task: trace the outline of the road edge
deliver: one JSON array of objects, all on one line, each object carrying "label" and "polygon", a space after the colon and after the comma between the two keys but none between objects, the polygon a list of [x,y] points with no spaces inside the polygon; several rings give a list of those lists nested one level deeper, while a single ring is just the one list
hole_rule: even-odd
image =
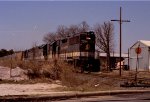
[{"label": "road edge", "polygon": [[63,100],[71,98],[78,98],[92,96],[101,96],[110,95],[125,94],[143,93],[150,93],[150,90],[116,90],[114,91],[105,91],[89,92],[76,92],[68,93],[64,92],[60,93],[60,91],[57,95],[57,91],[55,94],[49,94],[43,95],[45,94],[37,95],[14,95],[0,96],[0,101],[7,102],[12,101],[10,102],[23,101],[29,101],[27,102],[34,101],[39,101],[54,100],[60,100],[64,99]]}]

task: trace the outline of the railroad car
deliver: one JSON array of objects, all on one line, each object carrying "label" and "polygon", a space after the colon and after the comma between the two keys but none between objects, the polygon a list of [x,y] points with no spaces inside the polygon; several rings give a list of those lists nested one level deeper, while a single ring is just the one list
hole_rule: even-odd
[{"label": "railroad car", "polygon": [[54,43],[48,44],[44,44],[38,47],[34,48],[24,51],[24,59],[28,60],[29,59],[40,60],[38,59],[45,60],[50,60],[55,58],[56,59],[60,59],[68,62],[74,64],[75,69],[76,68],[80,68],[81,71],[98,71],[100,70],[99,65],[100,67],[99,59],[96,59],[95,54],[95,36],[94,32],[90,31],[91,32],[86,32],[75,34],[72,36],[62,39],[52,42]]},{"label": "railroad car", "polygon": [[66,61],[70,63],[74,64],[75,67],[81,68],[81,71],[85,71],[83,70],[90,71],[98,71],[100,70],[99,65],[99,60],[95,58],[95,36],[94,32],[90,31],[91,32],[85,32],[73,35],[73,36],[63,39],[59,40],[52,44],[53,48],[53,53],[55,57]]}]

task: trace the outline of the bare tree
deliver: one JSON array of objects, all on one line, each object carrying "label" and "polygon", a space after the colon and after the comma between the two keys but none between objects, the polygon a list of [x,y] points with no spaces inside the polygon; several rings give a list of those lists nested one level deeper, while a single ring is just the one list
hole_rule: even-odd
[{"label": "bare tree", "polygon": [[80,24],[76,25],[70,25],[69,29],[68,27],[68,32],[69,36],[72,35],[82,32],[86,32],[89,31],[90,27],[86,21],[81,22]]},{"label": "bare tree", "polygon": [[89,26],[86,21],[84,21],[78,25],[72,25],[68,27],[67,27],[63,25],[59,25],[56,31],[56,33],[50,32],[45,35],[43,39],[44,42],[47,43],[53,43],[51,42],[58,40],[56,39],[66,38],[73,35],[77,33],[83,32],[87,32],[89,30]]},{"label": "bare tree", "polygon": [[68,28],[67,27],[63,25],[59,25],[56,32],[58,37],[61,38],[66,38],[68,35]]},{"label": "bare tree", "polygon": [[57,35],[54,33],[50,32],[48,33],[44,36],[43,41],[46,43],[51,43],[55,41],[56,39],[57,41]]},{"label": "bare tree", "polygon": [[69,35],[67,36],[75,35],[73,34],[79,33],[79,29],[78,25],[70,25],[68,29],[68,33]]},{"label": "bare tree", "polygon": [[87,32],[88,31],[90,27],[86,21],[84,21],[80,23],[79,26],[80,30],[79,28],[79,32]]},{"label": "bare tree", "polygon": [[96,43],[99,48],[107,54],[107,70],[111,70],[110,63],[110,51],[111,53],[114,49],[114,25],[110,22],[105,22],[101,25],[99,24],[95,25],[94,29],[96,36]]}]

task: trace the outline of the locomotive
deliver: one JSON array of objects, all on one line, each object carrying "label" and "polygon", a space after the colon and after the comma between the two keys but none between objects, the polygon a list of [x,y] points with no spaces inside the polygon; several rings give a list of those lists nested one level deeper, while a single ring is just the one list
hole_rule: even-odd
[{"label": "locomotive", "polygon": [[33,58],[37,60],[45,60],[58,59],[66,61],[69,63],[73,64],[75,68],[80,68],[81,71],[98,71],[100,70],[99,65],[100,67],[100,63],[98,57],[96,60],[95,51],[95,36],[94,32],[90,31],[91,32],[85,32],[79,33],[69,37],[55,41],[49,44],[44,44],[33,49],[33,48],[29,50],[24,51],[23,54],[24,59],[28,60]]}]

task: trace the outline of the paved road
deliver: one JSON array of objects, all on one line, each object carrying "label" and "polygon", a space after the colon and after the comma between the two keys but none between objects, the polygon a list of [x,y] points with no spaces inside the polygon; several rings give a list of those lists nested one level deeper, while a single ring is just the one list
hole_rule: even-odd
[{"label": "paved road", "polygon": [[81,98],[75,98],[67,100],[60,100],[50,101],[53,102],[150,102],[150,93],[147,93],[143,94],[124,94],[120,95],[106,96],[97,96],[93,97]]}]

